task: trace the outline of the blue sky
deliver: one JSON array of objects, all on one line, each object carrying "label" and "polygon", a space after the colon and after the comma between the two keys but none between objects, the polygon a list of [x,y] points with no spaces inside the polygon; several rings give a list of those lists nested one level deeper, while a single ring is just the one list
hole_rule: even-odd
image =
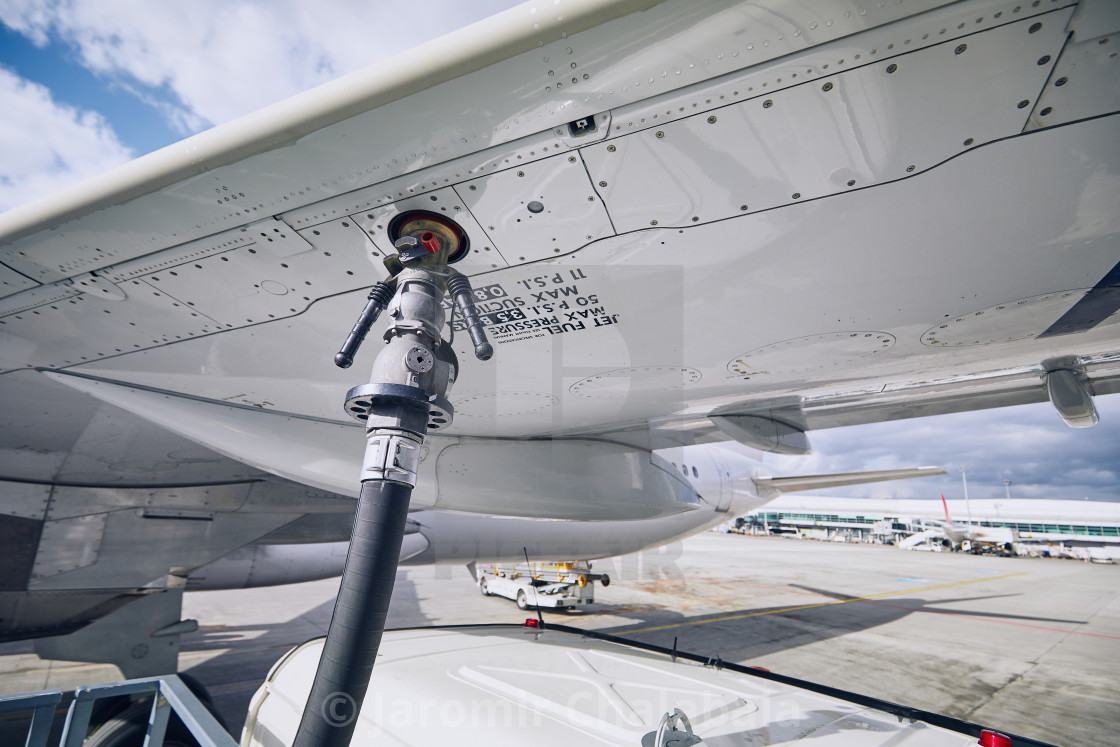
[{"label": "blue sky", "polygon": [[[0,0],[0,177],[0,211],[56,191],[156,149],[402,51],[513,5],[509,0],[415,0],[401,1],[323,0],[315,3],[293,0]],[[811,433],[816,453],[810,458],[771,458],[775,474],[937,465],[953,471],[945,478],[835,490],[832,494],[886,497],[961,497],[960,464],[967,464],[970,498],[1004,496],[1003,480],[1012,479],[1012,497],[1120,499],[1120,394],[1098,399],[1102,424],[1087,430],[1068,429],[1048,404]]]},{"label": "blue sky", "polygon": [[510,0],[323,0],[313,3],[297,0],[0,0],[0,101],[5,115],[0,120],[0,212],[96,175],[129,160],[371,64],[517,4]]},{"label": "blue sky", "polygon": [[133,90],[108,78],[99,76],[83,65],[70,45],[55,39],[40,47],[27,37],[5,25],[0,27],[0,64],[21,78],[42,85],[48,89],[54,102],[61,106],[98,112],[109,121],[121,142],[138,155],[170,145],[183,137],[184,133],[175,130],[160,112],[137,96]]}]

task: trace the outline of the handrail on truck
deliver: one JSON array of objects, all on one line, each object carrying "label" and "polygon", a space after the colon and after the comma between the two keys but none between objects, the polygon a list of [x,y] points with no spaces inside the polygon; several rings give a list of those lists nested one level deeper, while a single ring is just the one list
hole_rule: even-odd
[{"label": "handrail on truck", "polygon": [[[142,678],[108,684],[81,686],[74,690],[74,698],[70,705],[58,747],[80,747],[86,738],[94,704],[102,698],[152,694],[152,704],[148,719],[145,744],[154,747],[162,745],[172,709],[201,747],[238,747],[236,742],[176,674],[156,677]],[[55,712],[62,698],[62,690],[55,689],[0,697],[0,714],[31,711],[32,715],[24,747],[47,747]]]}]

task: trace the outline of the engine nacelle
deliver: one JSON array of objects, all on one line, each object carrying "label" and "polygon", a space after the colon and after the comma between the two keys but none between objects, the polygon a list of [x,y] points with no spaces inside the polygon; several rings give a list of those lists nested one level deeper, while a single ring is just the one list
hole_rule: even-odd
[{"label": "engine nacelle", "polygon": [[250,545],[239,549],[191,573],[186,584],[187,591],[249,588],[319,580],[341,575],[348,548],[349,542],[281,545]]},{"label": "engine nacelle", "polygon": [[[651,452],[624,444],[587,438],[524,440],[429,436],[425,442],[418,482],[411,499],[412,506],[522,517],[583,520],[626,520],[654,518],[686,512],[704,505],[695,488],[673,470],[669,464]],[[295,482],[354,498],[358,494],[364,443],[360,430],[351,426],[275,415],[216,403],[176,397],[121,385],[48,374],[79,390],[154,421],[215,450]]]},{"label": "engine nacelle", "polygon": [[[253,588],[319,580],[341,576],[349,546],[347,542],[288,544],[260,544],[248,545],[196,570],[188,576],[186,587],[187,591]],[[404,561],[426,551],[429,545],[428,539],[418,531],[418,525],[411,521],[403,541],[400,558]]]},{"label": "engine nacelle", "polygon": [[507,516],[580,520],[636,520],[668,516],[693,510],[703,505],[695,488],[674,471],[668,463],[653,453],[617,443],[589,439],[509,440],[463,438],[454,440],[430,439],[432,453],[421,464],[422,475],[412,497],[413,506]]}]

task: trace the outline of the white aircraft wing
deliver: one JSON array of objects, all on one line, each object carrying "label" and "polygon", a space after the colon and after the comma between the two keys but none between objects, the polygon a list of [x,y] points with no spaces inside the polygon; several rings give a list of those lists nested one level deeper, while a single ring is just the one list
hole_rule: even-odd
[{"label": "white aircraft wing", "polygon": [[946,474],[943,469],[935,467],[914,468],[813,475],[804,475],[785,477],[757,476],[753,478],[760,491],[775,490],[785,493],[839,487],[878,482],[917,478]]},{"label": "white aircraft wing", "polygon": [[[383,275],[392,218],[418,208],[456,220],[471,242],[458,268],[472,278],[497,355],[489,364],[465,364],[452,396],[458,414],[449,434],[509,437],[716,425],[745,414],[765,427],[796,430],[1044,399],[1049,371],[1062,370],[1075,399],[1117,389],[1120,262],[1115,174],[1120,167],[1116,84],[1084,69],[1105,59],[1076,6],[1051,3],[1009,10],[992,2],[895,4],[855,13],[848,6],[667,2],[636,11],[638,3],[576,3],[556,17],[524,5],[449,38],[148,156],[78,188],[11,212],[0,219],[5,296],[0,302],[4,369],[73,371],[198,398],[344,423],[340,394],[362,378],[330,364],[369,287]],[[367,370],[377,344],[369,343],[353,371]],[[764,446],[775,438],[756,435],[745,442]]]},{"label": "white aircraft wing", "polygon": [[[659,516],[696,507],[686,481],[668,478],[641,446],[733,439],[762,450],[805,452],[810,429],[1051,399],[1073,425],[1095,421],[1091,397],[1120,389],[1120,90],[1111,35],[1120,24],[1107,2],[916,1],[904,3],[566,1],[561,6],[527,4],[387,62],[151,154],[91,182],[0,216],[0,479],[5,480],[4,531],[31,550],[2,573],[3,589],[55,588],[96,563],[101,543],[126,543],[125,514],[145,527],[197,519],[220,501],[190,443],[224,456],[217,480],[278,480],[271,518],[229,527],[229,544],[250,542],[285,525],[275,506],[291,505],[290,522],[338,499],[334,483],[361,448],[360,428],[343,409],[344,393],[367,377],[383,328],[375,328],[349,371],[331,363],[383,267],[401,218],[419,210],[462,229],[470,249],[455,267],[470,277],[496,356],[475,362],[462,330],[453,343],[463,367],[450,394],[455,420],[431,442],[448,476],[474,472],[476,490],[439,491],[425,504],[478,511],[503,507],[483,480],[518,464],[515,487],[563,497],[533,511],[578,519],[601,506],[563,481],[615,475],[614,491],[636,515]],[[47,533],[99,539],[36,566],[34,546]],[[59,514],[64,487],[99,499],[96,513]]]}]

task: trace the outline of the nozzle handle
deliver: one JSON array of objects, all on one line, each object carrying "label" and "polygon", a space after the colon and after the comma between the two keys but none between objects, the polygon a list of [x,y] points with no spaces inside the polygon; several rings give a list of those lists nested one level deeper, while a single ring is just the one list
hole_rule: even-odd
[{"label": "nozzle handle", "polygon": [[359,348],[374,323],[393,297],[394,292],[392,288],[383,282],[378,282],[371,290],[367,298],[367,302],[356,323],[340,350],[334,357],[335,365],[341,368],[346,368],[350,367]]},{"label": "nozzle handle", "polygon": [[473,302],[473,290],[467,277],[452,269],[449,269],[449,276],[447,284],[448,290],[452,295],[456,306],[463,318],[472,341],[476,358],[483,361],[489,360],[493,355],[494,351],[493,346],[489,343],[482,323]]}]

